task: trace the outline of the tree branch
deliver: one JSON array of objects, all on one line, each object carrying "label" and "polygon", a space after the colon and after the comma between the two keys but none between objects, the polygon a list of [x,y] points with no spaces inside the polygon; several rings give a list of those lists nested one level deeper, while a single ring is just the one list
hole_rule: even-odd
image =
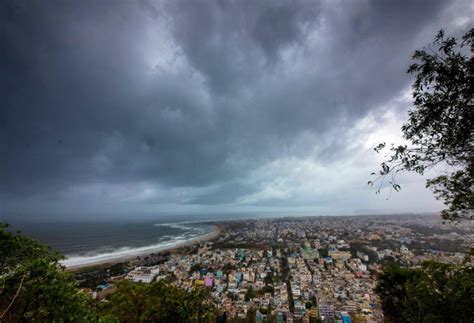
[{"label": "tree branch", "polygon": [[10,309],[19,295],[20,292],[25,278],[26,278],[27,273],[25,272],[22,277],[20,284],[14,296],[11,301],[7,307],[0,316],[0,320],[3,319],[3,318]]}]

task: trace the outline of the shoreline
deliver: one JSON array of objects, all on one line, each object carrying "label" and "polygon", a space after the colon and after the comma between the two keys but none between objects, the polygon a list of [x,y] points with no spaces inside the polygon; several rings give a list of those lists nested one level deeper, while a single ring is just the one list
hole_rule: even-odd
[{"label": "shoreline", "polygon": [[[62,262],[61,265],[65,266],[67,271],[75,272],[84,270],[89,268],[96,267],[104,267],[133,260],[138,257],[147,256],[153,254],[164,252],[176,251],[178,249],[191,246],[195,244],[195,243],[199,243],[212,240],[218,237],[222,233],[222,229],[219,225],[213,224],[213,231],[203,235],[192,238],[188,240],[182,241],[172,245],[167,246],[167,245],[157,247],[150,250],[142,251],[137,250],[137,252],[125,255],[119,255],[106,259],[101,259],[93,260],[87,263],[66,265]],[[67,262],[68,258],[64,261]]]}]

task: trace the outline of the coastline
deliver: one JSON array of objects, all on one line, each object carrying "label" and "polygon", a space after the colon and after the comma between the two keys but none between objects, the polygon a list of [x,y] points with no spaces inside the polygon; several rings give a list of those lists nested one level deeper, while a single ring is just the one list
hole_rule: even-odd
[{"label": "coastline", "polygon": [[67,258],[65,262],[60,263],[67,268],[65,269],[72,272],[81,271],[89,268],[96,267],[104,267],[133,260],[139,257],[146,256],[162,252],[166,252],[175,251],[181,248],[188,247],[194,245],[194,244],[212,240],[218,237],[222,233],[222,229],[219,225],[213,224],[213,231],[203,235],[192,238],[188,240],[178,242],[172,245],[167,245],[161,246],[143,251],[137,250],[134,254],[133,252],[129,254],[125,255],[119,255],[105,259],[99,259],[85,263],[67,265]]}]

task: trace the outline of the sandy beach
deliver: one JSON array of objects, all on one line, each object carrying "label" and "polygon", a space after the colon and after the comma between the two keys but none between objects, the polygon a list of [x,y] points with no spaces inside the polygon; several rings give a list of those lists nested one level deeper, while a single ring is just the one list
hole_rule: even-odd
[{"label": "sandy beach", "polygon": [[65,266],[68,271],[77,271],[92,267],[98,266],[102,267],[132,260],[138,257],[145,256],[162,252],[167,252],[192,245],[200,242],[212,240],[221,234],[222,230],[219,226],[215,225],[213,227],[213,231],[204,235],[198,236],[185,241],[173,242],[155,247],[155,246],[146,247],[128,251],[126,255],[112,254],[109,256],[98,255],[96,260],[91,257],[86,262],[80,263],[82,262],[76,263],[68,258],[60,263]]}]

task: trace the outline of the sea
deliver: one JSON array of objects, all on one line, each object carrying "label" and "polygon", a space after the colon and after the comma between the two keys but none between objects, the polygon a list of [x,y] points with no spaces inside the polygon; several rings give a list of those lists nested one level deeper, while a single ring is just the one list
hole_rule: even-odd
[{"label": "sea", "polygon": [[61,263],[67,267],[73,267],[90,265],[138,255],[145,255],[181,244],[189,240],[204,236],[214,231],[215,227],[211,222],[183,217],[173,220],[168,218],[121,220],[102,220],[98,221],[90,220],[72,222],[61,220],[53,221],[49,220],[41,221],[12,221],[12,230],[19,230],[24,234],[34,238],[60,252],[68,258]]},{"label": "sea", "polygon": [[257,217],[252,215],[174,215],[170,216],[163,216],[138,218],[134,217],[113,219],[101,218],[69,221],[66,217],[55,219],[28,219],[16,218],[9,221],[13,230],[19,230],[24,234],[34,238],[60,252],[68,258],[61,263],[67,267],[75,267],[92,265],[117,259],[149,254],[165,249],[174,247],[187,241],[201,237],[211,233],[215,230],[214,221],[253,218]]}]

